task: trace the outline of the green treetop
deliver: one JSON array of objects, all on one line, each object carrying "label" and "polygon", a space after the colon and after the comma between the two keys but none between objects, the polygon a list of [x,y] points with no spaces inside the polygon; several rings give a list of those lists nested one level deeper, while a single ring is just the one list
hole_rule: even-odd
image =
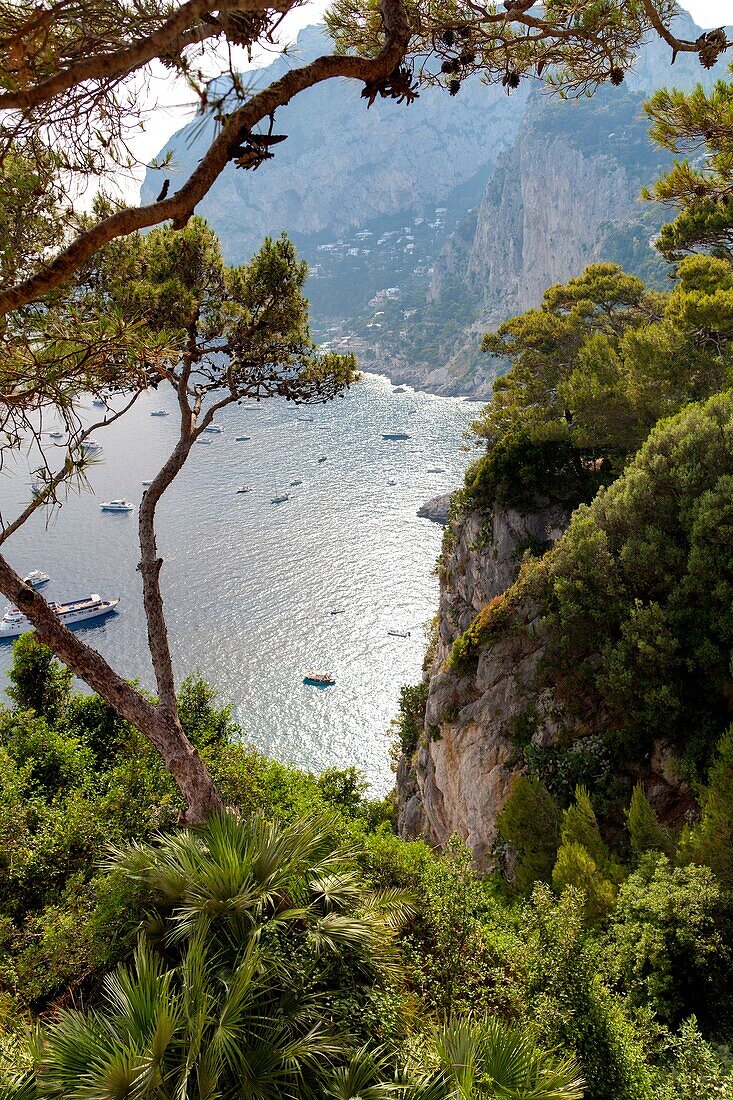
[{"label": "green treetop", "polygon": [[612,264],[593,264],[579,277],[545,291],[541,306],[511,319],[484,337],[483,350],[510,360],[509,372],[495,381],[493,397],[472,428],[487,443],[488,455],[467,477],[469,494],[485,497],[539,493],[587,500],[601,483],[618,474],[658,420],[729,385],[733,375],[733,272],[726,260],[696,256],[681,262],[675,287],[667,294],[647,291],[641,281]]}]

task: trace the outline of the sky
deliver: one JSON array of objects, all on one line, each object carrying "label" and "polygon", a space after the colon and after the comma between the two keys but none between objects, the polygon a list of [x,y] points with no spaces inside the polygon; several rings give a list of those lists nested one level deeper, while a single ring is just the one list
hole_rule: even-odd
[{"label": "sky", "polygon": [[[158,104],[146,124],[145,131],[135,136],[131,144],[136,156],[143,162],[149,161],[160,151],[172,134],[183,126],[195,114],[195,103],[187,102],[186,90],[173,82],[162,69],[155,75],[150,91]],[[687,0],[682,5],[690,12],[698,25],[704,28],[733,24],[733,0]],[[327,5],[327,0],[308,0],[303,5],[286,16],[279,37],[281,45],[293,42],[302,27],[319,22]],[[145,171],[143,166],[128,180],[119,182],[127,202],[138,202],[140,184]],[[272,49],[268,52],[263,50],[256,53],[251,64],[247,62],[246,54],[241,50],[240,70],[262,67],[275,58]]]}]

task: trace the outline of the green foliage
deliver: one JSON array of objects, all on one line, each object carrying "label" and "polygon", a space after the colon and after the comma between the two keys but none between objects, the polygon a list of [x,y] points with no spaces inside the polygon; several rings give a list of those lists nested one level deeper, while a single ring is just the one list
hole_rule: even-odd
[{"label": "green foliage", "polygon": [[668,830],[660,823],[649,801],[641,784],[637,784],[634,789],[627,815],[627,824],[632,852],[638,861],[648,851],[659,851],[671,858],[674,851],[674,841]]},{"label": "green foliage", "polygon": [[578,503],[590,500],[602,485],[611,483],[659,419],[730,384],[733,277],[729,263],[709,257],[690,257],[680,265],[675,289],[665,294],[648,291],[641,281],[612,264],[593,264],[579,277],[545,291],[541,307],[511,319],[484,337],[484,350],[510,361],[510,371],[495,382],[492,399],[472,427],[487,444],[487,453],[467,472],[466,503],[484,509],[494,501],[530,508],[548,498]]},{"label": "green foliage", "polygon": [[54,717],[68,700],[73,676],[69,669],[56,660],[51,649],[37,642],[32,631],[19,637],[13,647],[13,662],[8,673],[11,685],[8,689],[8,695],[19,707],[34,710],[38,716],[48,715]]},{"label": "green foliage", "polygon": [[601,835],[588,792],[582,787],[578,787],[575,794],[575,802],[563,812],[560,830],[560,845],[552,874],[552,882],[559,894],[570,887],[585,895],[585,915],[587,923],[594,924],[608,916],[613,909],[616,901],[618,883],[624,876],[623,870],[613,858]]},{"label": "green foliage", "polygon": [[680,857],[709,866],[726,889],[733,890],[733,727],[729,727],[720,740],[710,772],[707,787],[702,791],[701,806],[702,811],[699,822],[683,835],[680,846]]},{"label": "green foliage", "polygon": [[415,685],[405,685],[400,688],[399,710],[398,715],[394,723],[394,727],[401,753],[407,757],[411,757],[418,746],[423,732],[426,705],[429,686],[428,681],[422,681]]},{"label": "green foliage", "polygon": [[655,199],[676,206],[679,212],[674,220],[663,228],[656,246],[669,260],[678,260],[688,252],[709,250],[733,260],[733,212],[729,200],[730,187],[733,180],[733,84],[719,80],[708,93],[699,85],[689,93],[674,89],[659,89],[644,107],[652,122],[651,137],[664,148],[679,153],[706,148],[705,156],[692,165],[687,160],[677,161],[671,171],[657,181],[650,193]]},{"label": "green foliage", "polygon": [[541,504],[543,498],[574,501],[589,500],[607,478],[596,473],[594,465],[597,456],[591,449],[588,454],[581,455],[571,441],[564,439],[534,439],[529,432],[519,429],[502,437],[489,449],[488,453],[473,464],[466,473],[464,505],[486,510],[494,503],[529,509]]},{"label": "green foliage", "polygon": [[530,896],[536,882],[550,882],[560,842],[560,813],[556,802],[544,786],[536,777],[520,774],[515,778],[510,796],[497,819],[497,831],[504,844],[509,846],[509,852],[505,854],[506,872],[510,889],[523,896]]},{"label": "green foliage", "polygon": [[417,915],[411,926],[408,943],[411,978],[427,1009],[447,1021],[466,1013],[504,1009],[512,995],[507,987],[506,972],[511,939],[508,923],[495,896],[490,882],[477,875],[470,853],[461,839],[454,835],[447,844],[443,858],[427,862],[413,888]]},{"label": "green foliage", "polygon": [[696,866],[672,867],[665,856],[649,852],[640,865],[621,887],[609,937],[609,959],[617,977],[634,1003],[652,1006],[662,1021],[676,1024],[693,1013],[709,1028],[713,1022],[727,1020],[733,1005],[733,900],[722,889],[709,868]]},{"label": "green foliage", "polygon": [[505,592],[496,596],[483,607],[466,630],[456,638],[452,645],[448,660],[450,666],[461,671],[468,671],[477,661],[481,649],[501,637],[514,621],[514,604]]},{"label": "green foliage", "polygon": [[655,738],[665,739],[687,756],[691,767],[704,765],[728,720],[728,688],[733,637],[733,562],[730,555],[733,521],[733,395],[726,392],[657,426],[622,478],[575,514],[567,532],[543,563],[549,580],[544,595],[554,645],[547,663],[556,678],[560,669],[584,696],[601,700],[626,750],[641,759]]},{"label": "green foliage", "polygon": [[535,1019],[542,1042],[577,1057],[586,1085],[585,1100],[652,1100],[652,1088],[641,1045],[621,1002],[611,993],[602,980],[597,949],[584,930],[583,921],[584,898],[573,890],[567,890],[558,901],[546,886],[537,886],[525,916],[523,943],[527,1005],[530,1015]]},{"label": "green foliage", "polygon": [[540,1048],[534,1030],[527,1026],[509,1025],[495,1018],[467,1019],[446,1025],[434,1040],[436,1071],[421,1081],[421,1091],[437,1100],[460,1097],[464,1100],[476,1100],[480,1097],[497,1100],[518,1100],[529,1097],[533,1100],[581,1100],[584,1095],[584,1083],[575,1060],[571,1057],[557,1058]]},{"label": "green foliage", "polygon": [[706,1042],[698,1029],[695,1016],[683,1021],[678,1033],[671,1038],[668,1044],[659,1077],[658,1100],[725,1100],[733,1094],[733,1070],[730,1066],[730,1058],[721,1059],[719,1053]]},{"label": "green foliage", "polygon": [[342,981],[354,990],[395,965],[395,932],[410,911],[406,900],[395,891],[376,894],[365,889],[346,852],[334,847],[320,821],[312,819],[281,827],[258,815],[244,819],[231,814],[213,818],[196,831],[157,836],[155,844],[139,844],[116,852],[112,866],[152,893],[158,910],[148,917],[148,935],[138,943],[132,967],[122,966],[105,978],[102,997],[93,1013],[59,1012],[34,1043],[32,1068],[25,1078],[43,1095],[106,1097],[112,1079],[122,1095],[132,1090],[146,1097],[237,1096],[246,1091],[265,1100],[288,1094],[315,1096],[346,1041],[333,1007]]}]

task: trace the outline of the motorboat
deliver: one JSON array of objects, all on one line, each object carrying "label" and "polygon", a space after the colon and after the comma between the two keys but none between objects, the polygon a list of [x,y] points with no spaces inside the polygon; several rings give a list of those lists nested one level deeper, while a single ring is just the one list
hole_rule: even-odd
[{"label": "motorboat", "polygon": [[37,480],[31,483],[31,492],[33,496],[40,496],[44,492],[46,488],[45,484],[41,481]]},{"label": "motorboat", "polygon": [[296,420],[303,423],[312,423],[314,422],[314,418],[310,417],[296,417]]},{"label": "motorboat", "polygon": [[[92,619],[104,617],[113,612],[120,601],[119,598],[104,599],[97,593],[85,597],[64,602],[49,602],[49,607],[64,625],[72,628],[78,624]],[[17,607],[10,607],[0,619],[0,639],[14,638],[32,629],[33,625]]]},{"label": "motorboat", "polygon": [[59,430],[54,430],[49,433],[49,438],[54,439],[64,439],[64,433]]},{"label": "motorboat", "polygon": [[153,417],[166,417],[170,414],[165,410],[153,410],[150,415]]},{"label": "motorboat", "polygon": [[320,456],[318,459],[318,463],[323,463],[327,461],[327,456],[323,455],[325,456]]},{"label": "motorboat", "polygon": [[389,629],[387,632],[388,635],[395,637],[406,638],[410,637],[410,631],[402,631],[393,629]]},{"label": "motorboat", "polygon": [[330,611],[330,615],[334,616],[336,615],[345,614],[345,609],[333,609],[331,610]]},{"label": "motorboat", "polygon": [[106,402],[100,398],[96,398],[92,400],[92,405],[96,407],[106,407]]},{"label": "motorboat", "polygon": [[252,492],[252,486],[248,485],[241,485],[236,491],[237,494],[246,494]]},{"label": "motorboat", "polygon": [[101,511],[116,512],[130,512],[134,511],[134,505],[132,502],[122,499],[118,499],[104,502],[100,505]]},{"label": "motorboat", "polygon": [[434,467],[435,468],[430,468],[426,471],[429,473],[442,473],[446,472],[444,468],[440,468]]},{"label": "motorboat", "polygon": [[32,570],[27,576],[23,578],[24,583],[35,589],[39,589],[50,581],[50,576],[39,570]]},{"label": "motorboat", "polygon": [[216,434],[223,434],[223,427],[216,425],[209,425],[203,429],[205,433]]},{"label": "motorboat", "polygon": [[279,494],[270,499],[272,504],[279,504],[285,502],[289,500],[289,494]]},{"label": "motorboat", "polygon": [[101,452],[102,448],[101,444],[96,439],[90,438],[81,442],[81,450],[85,456],[93,455]]},{"label": "motorboat", "polygon": [[394,480],[388,480],[387,482],[387,486],[392,487],[396,486],[397,482]]},{"label": "motorboat", "polygon": [[332,673],[323,671],[318,671],[308,670],[303,678],[303,683],[307,685],[323,687],[332,686],[336,684],[336,680]]},{"label": "motorboat", "polygon": [[290,482],[290,487],[294,487],[299,486],[303,483],[301,479],[296,479]]},{"label": "motorboat", "polygon": [[198,438],[196,441],[197,444],[204,445],[209,445],[211,444],[211,440],[206,438]]},{"label": "motorboat", "polygon": [[242,436],[238,436],[236,437],[236,441],[241,442],[246,441],[250,441],[251,437],[249,436],[244,435]]},{"label": "motorboat", "polygon": [[151,480],[146,480],[142,482],[142,487],[147,488],[151,486],[152,482]]},{"label": "motorboat", "polygon": [[383,433],[382,437],[384,440],[395,441],[403,441],[411,438],[409,434],[404,432],[393,432],[391,433]]}]

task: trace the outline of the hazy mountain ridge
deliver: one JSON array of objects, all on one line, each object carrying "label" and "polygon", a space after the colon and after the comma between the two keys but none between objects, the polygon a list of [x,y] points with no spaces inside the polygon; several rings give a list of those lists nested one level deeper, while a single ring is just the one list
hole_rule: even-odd
[{"label": "hazy mountain ridge", "polygon": [[[577,274],[594,259],[617,260],[655,282],[663,279],[662,266],[649,243],[666,214],[638,201],[639,191],[669,165],[672,158],[650,145],[640,108],[651,91],[668,82],[687,89],[700,80],[709,86],[719,74],[703,71],[694,55],[681,55],[672,69],[669,47],[656,38],[650,40],[622,88],[605,88],[593,99],[563,103],[527,83],[510,97],[477,81],[467,82],[456,99],[436,89],[425,89],[411,107],[380,100],[367,112],[356,82],[328,82],[310,90],[277,115],[276,132],[289,134],[274,159],[253,173],[228,167],[198,209],[220,234],[228,261],[246,260],[265,235],[288,231],[313,270],[308,289],[317,337],[350,337],[366,366],[437,392],[486,394],[498,364],[479,356],[480,334],[509,316],[538,302],[546,286]],[[253,88],[329,48],[323,27],[309,27],[301,33],[295,53],[251,74]],[[172,138],[177,173],[183,179],[200,155],[207,128],[193,122]],[[147,177],[143,197],[153,197],[161,183],[160,171]],[[677,30],[686,37],[696,37],[700,30],[685,16]]]}]

